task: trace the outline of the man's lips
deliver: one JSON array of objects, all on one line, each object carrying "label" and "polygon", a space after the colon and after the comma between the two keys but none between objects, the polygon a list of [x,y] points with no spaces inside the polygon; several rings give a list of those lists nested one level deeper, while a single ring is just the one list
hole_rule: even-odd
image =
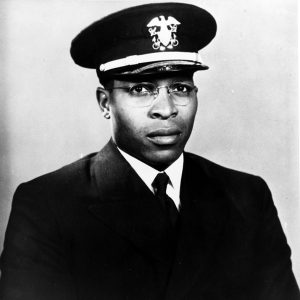
[{"label": "man's lips", "polygon": [[148,139],[155,144],[160,145],[171,145],[176,143],[179,139],[182,132],[182,131],[176,128],[161,128],[150,132],[147,136]]}]

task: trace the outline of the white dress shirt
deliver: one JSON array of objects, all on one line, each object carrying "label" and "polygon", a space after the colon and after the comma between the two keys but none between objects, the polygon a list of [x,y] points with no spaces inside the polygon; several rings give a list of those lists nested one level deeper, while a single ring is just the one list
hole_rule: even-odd
[{"label": "white dress shirt", "polygon": [[[166,169],[163,171],[169,176],[170,180],[167,186],[166,192],[169,197],[173,200],[178,210],[179,209],[180,199],[180,188],[183,166],[183,154],[181,154],[179,158]],[[118,148],[118,149],[122,155],[127,161],[139,176],[144,182],[149,189],[154,193],[154,188],[153,190],[152,184],[156,176],[160,172],[139,160],[130,155]]]}]

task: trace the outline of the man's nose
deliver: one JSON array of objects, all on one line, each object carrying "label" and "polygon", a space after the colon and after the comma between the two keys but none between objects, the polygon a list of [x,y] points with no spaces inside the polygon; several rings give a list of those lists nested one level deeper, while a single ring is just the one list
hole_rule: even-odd
[{"label": "man's nose", "polygon": [[151,106],[149,112],[151,118],[163,119],[167,119],[171,117],[175,117],[178,113],[178,110],[176,106],[171,98],[171,96],[169,93],[167,88],[163,87],[158,90],[158,93]]}]

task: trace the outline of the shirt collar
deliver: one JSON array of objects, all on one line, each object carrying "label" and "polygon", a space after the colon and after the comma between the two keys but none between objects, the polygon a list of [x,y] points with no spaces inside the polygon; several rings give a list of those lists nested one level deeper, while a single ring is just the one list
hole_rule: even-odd
[{"label": "shirt collar", "polygon": [[[125,152],[117,147],[121,154],[125,158],[135,171],[145,183],[153,193],[153,189],[152,184],[154,179],[159,172],[155,169],[139,160]],[[180,192],[180,188],[183,166],[183,154],[181,154],[178,159],[174,162],[166,169],[163,171],[170,177],[171,185],[175,191],[179,199]]]}]

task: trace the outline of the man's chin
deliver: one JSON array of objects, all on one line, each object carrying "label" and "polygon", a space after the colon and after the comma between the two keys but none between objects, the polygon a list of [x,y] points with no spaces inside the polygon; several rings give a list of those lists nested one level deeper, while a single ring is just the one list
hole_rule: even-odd
[{"label": "man's chin", "polygon": [[152,155],[147,155],[147,157],[145,163],[160,171],[164,170],[168,167],[175,161],[178,159],[182,152],[177,150],[171,149],[167,147],[165,148],[167,149],[160,149],[159,151],[155,151],[150,154]]}]

